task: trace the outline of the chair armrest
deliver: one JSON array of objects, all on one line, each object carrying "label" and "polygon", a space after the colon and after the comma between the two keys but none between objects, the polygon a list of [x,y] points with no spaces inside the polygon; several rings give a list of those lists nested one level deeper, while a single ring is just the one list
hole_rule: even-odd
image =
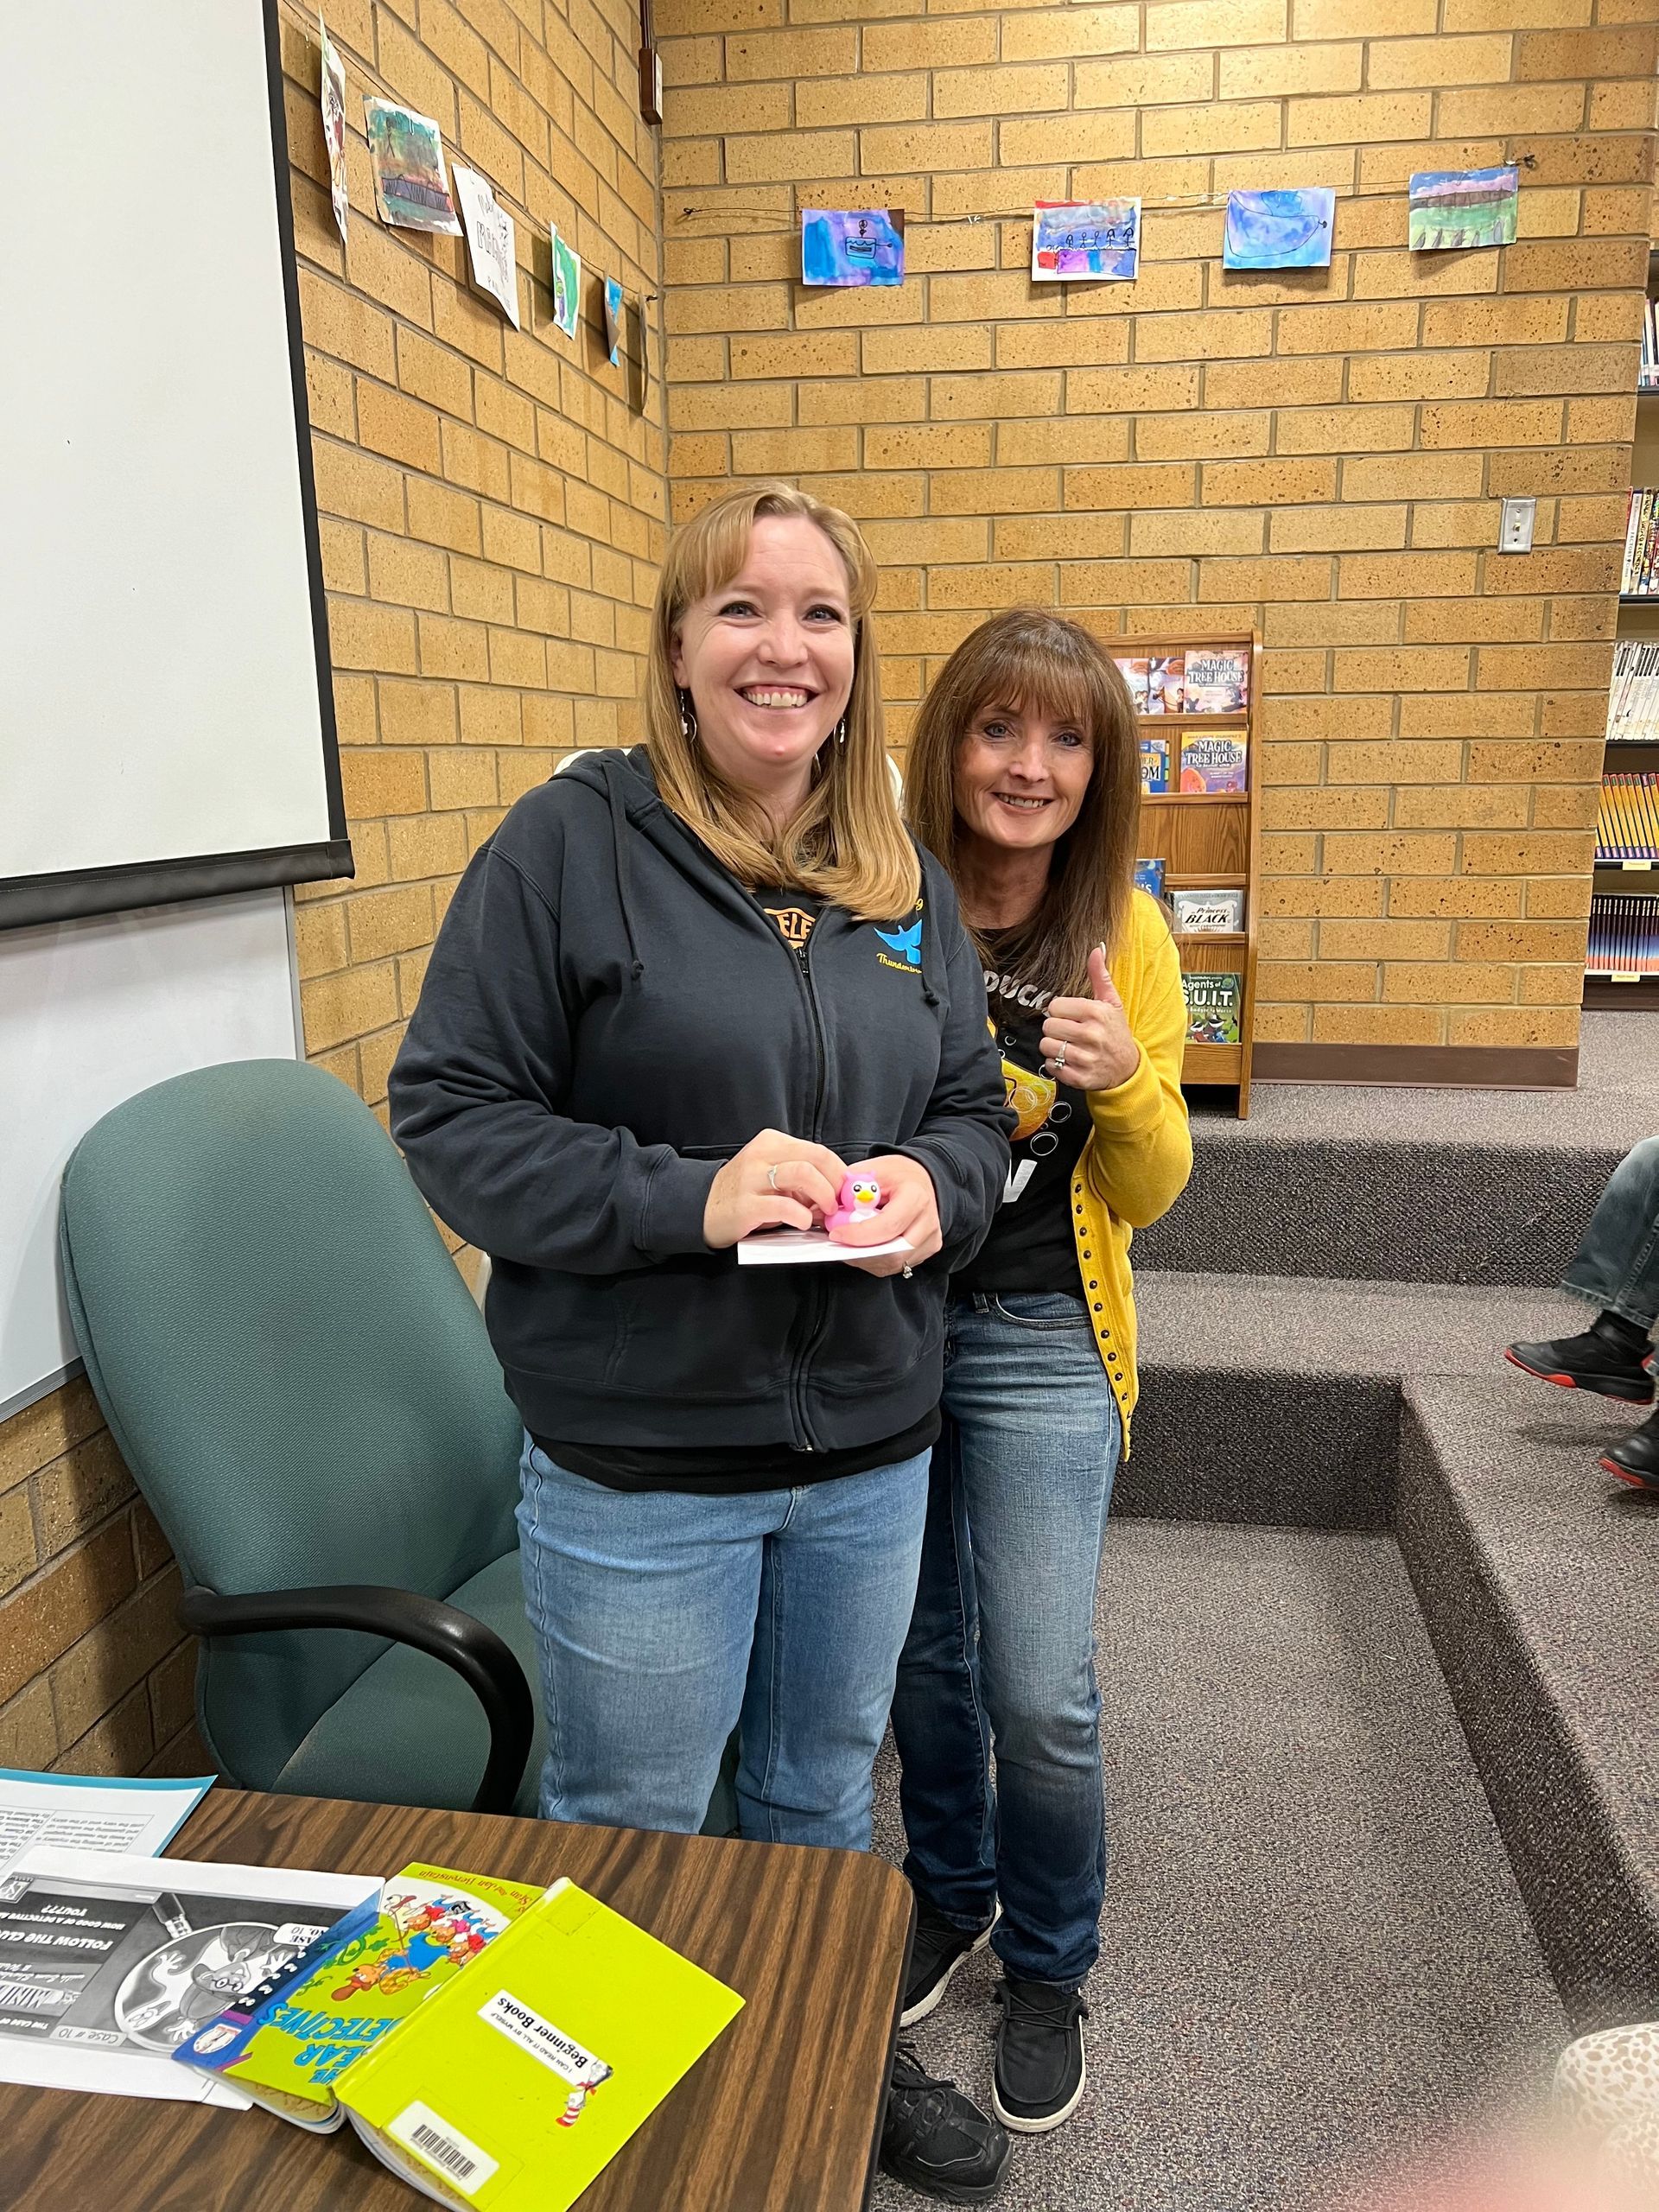
[{"label": "chair armrest", "polygon": [[197,1586],[183,1592],[178,1611],[183,1626],[202,1637],[234,1636],[291,1629],[345,1629],[384,1637],[423,1651],[448,1665],[468,1684],[484,1709],[492,1737],[488,1758],[471,1808],[474,1812],[509,1812],[521,1780],[533,1737],[534,1707],[523,1670],[512,1649],[491,1627],[445,1601],[390,1586],[348,1584],[238,1594],[219,1594]]}]

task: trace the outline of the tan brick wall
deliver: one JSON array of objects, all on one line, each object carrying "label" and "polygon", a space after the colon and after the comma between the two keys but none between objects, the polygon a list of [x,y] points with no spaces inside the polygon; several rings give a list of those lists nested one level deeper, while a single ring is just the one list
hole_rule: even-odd
[{"label": "tan brick wall", "polygon": [[[1539,1046],[1575,1042],[1599,755],[1633,429],[1637,321],[1649,236],[1656,0],[1173,0],[985,10],[870,0],[658,0],[668,82],[663,160],[672,506],[683,517],[729,477],[781,472],[863,518],[885,570],[879,628],[899,736],[931,668],[992,607],[1025,599],[1071,609],[1101,630],[1259,627],[1263,634],[1263,887],[1258,1041]],[[1032,200],[1143,194],[1143,272],[1133,286],[1034,286],[1028,279]],[[1408,255],[1405,184],[1414,168],[1482,166],[1522,159],[1521,241],[1505,251]],[[1339,192],[1330,271],[1224,272],[1221,199],[1229,188],[1319,184]],[[798,283],[802,205],[904,207],[909,275],[893,291],[805,291]],[[1537,495],[1536,552],[1524,559],[1495,553],[1501,496]]]},{"label": "tan brick wall", "polygon": [[[664,520],[664,439],[659,351],[643,416],[626,365],[611,368],[599,342],[597,279],[613,274],[633,297],[658,290],[656,149],[638,116],[634,0],[328,0],[328,27],[346,62],[353,222],[344,251],[333,224],[318,119],[315,13],[283,0],[282,29],[302,320],[345,789],[358,872],[354,882],[308,887],[297,906],[303,1016],[308,1052],[384,1111],[386,1076],[448,898],[466,861],[514,798],[548,774],[558,749],[627,738]],[[0,1764],[113,1771],[194,1769],[194,1645],[175,1626],[177,1572],[81,1382],[0,1427]],[[362,131],[364,93],[402,99],[440,120],[447,149],[485,172],[518,223],[522,333],[467,284],[463,241],[388,230],[376,221]],[[584,327],[573,341],[551,327],[548,222],[582,253]]]}]

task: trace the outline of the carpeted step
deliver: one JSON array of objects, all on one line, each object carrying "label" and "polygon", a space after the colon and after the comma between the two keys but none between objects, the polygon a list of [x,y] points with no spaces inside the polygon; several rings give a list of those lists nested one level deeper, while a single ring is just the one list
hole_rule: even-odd
[{"label": "carpeted step", "polygon": [[1128,1516],[1325,1528],[1381,1529],[1390,1524],[1402,1377],[1460,1374],[1489,1378],[1493,1403],[1520,1406],[1536,1386],[1502,1363],[1502,1346],[1512,1338],[1548,1337],[1582,1326],[1585,1307],[1560,1294],[1524,1291],[1503,1296],[1458,1286],[1148,1272],[1137,1274],[1141,1394],[1134,1424],[1133,1454],[1119,1474],[1114,1511]]},{"label": "carpeted step", "polygon": [[1655,1132],[1659,1081],[1659,1019],[1607,1013],[1584,1017],[1577,1090],[1543,1092],[1258,1084],[1249,1121],[1203,1109],[1194,1112],[1195,1168],[1186,1192],[1167,1216],[1136,1236],[1136,1262],[1160,1269],[1499,1286],[1549,1285],[1559,1281],[1607,1176],[1630,1147]]},{"label": "carpeted step", "polygon": [[[1124,1522],[1108,1536],[1096,1623],[1113,1856],[1086,2037],[1090,2082],[1076,2116],[1053,2135],[1016,2140],[999,2212],[1325,2212],[1356,2202],[1367,2164],[1396,2165],[1478,2117],[1488,2091],[1518,2076],[1543,2081],[1567,2031],[1395,1545],[1387,1536],[1179,1523]],[[994,1960],[983,1952],[966,1964],[915,2037],[925,2062],[982,2100],[989,2090]],[[876,1847],[896,1859],[903,1850],[891,1758],[877,1771]],[[876,2212],[911,2212],[918,2200],[883,2179]]]},{"label": "carpeted step", "polygon": [[1397,1504],[1398,1536],[1458,1710],[1547,1957],[1580,2028],[1659,2016],[1659,1499],[1623,1488],[1595,1467],[1599,1451],[1638,1417],[1634,1409],[1533,1385],[1523,1414],[1494,1420],[1491,1393],[1473,1377],[1417,1378],[1406,1385]]}]

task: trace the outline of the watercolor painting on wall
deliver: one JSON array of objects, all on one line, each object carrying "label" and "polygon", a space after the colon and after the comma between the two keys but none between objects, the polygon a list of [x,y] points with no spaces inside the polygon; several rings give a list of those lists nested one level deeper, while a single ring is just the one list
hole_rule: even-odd
[{"label": "watercolor painting on wall", "polygon": [[552,290],[555,321],[561,334],[569,338],[575,335],[578,326],[581,258],[555,229],[550,232],[552,254]]},{"label": "watercolor painting on wall", "polygon": [[904,213],[903,209],[836,210],[807,209],[802,212],[802,270],[804,283],[813,286],[898,286],[904,276]]},{"label": "watercolor painting on wall", "polygon": [[1034,281],[1133,282],[1138,273],[1141,202],[1138,197],[1084,202],[1035,202],[1033,210],[1032,276]]},{"label": "watercolor painting on wall", "polygon": [[1411,175],[1409,189],[1409,248],[1415,251],[1502,246],[1516,240],[1518,207],[1518,166],[1513,164],[1464,172],[1423,171]]},{"label": "watercolor painting on wall", "polygon": [[383,221],[396,226],[459,236],[462,231],[448,188],[439,125],[432,119],[392,103],[372,99],[365,101],[368,142],[378,207]]},{"label": "watercolor painting on wall", "polygon": [[1328,267],[1331,264],[1335,189],[1309,188],[1230,191],[1227,201],[1224,242],[1224,267],[1243,270]]}]

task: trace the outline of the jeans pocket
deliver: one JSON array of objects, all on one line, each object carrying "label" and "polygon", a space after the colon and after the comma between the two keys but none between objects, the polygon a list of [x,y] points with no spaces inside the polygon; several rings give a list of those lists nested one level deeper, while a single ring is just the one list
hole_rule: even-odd
[{"label": "jeans pocket", "polygon": [[992,1295],[991,1305],[998,1318],[1020,1328],[1051,1331],[1089,1328],[1087,1309],[1081,1297],[1062,1293],[1027,1293],[1008,1292]]}]

